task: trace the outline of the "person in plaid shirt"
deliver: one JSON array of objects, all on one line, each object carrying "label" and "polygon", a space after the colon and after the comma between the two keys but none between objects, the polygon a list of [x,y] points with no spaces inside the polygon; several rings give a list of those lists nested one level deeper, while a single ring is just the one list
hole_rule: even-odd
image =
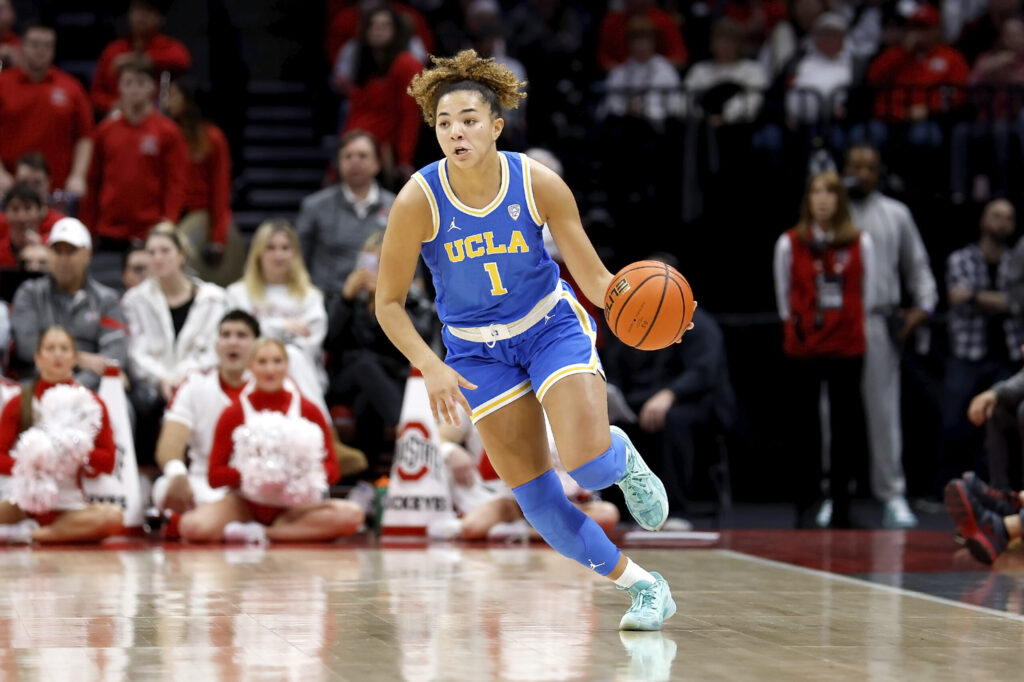
[{"label": "person in plaid shirt", "polygon": [[[950,351],[946,366],[942,471],[940,480],[951,478],[967,468],[985,469],[979,432],[971,427],[968,417],[970,399],[986,388],[1009,377],[1021,363],[1021,345],[1024,341],[1024,326],[1007,293],[1011,255],[1009,244],[1015,230],[1015,212],[1012,203],[998,198],[987,205],[982,213],[979,241],[952,253],[947,260],[946,274],[949,305],[949,333]],[[980,410],[994,417],[989,431],[1017,430],[1017,400],[1012,402],[995,399],[990,408]],[[990,391],[984,391],[975,401],[987,402]],[[1006,456],[997,453],[996,459],[1006,462]],[[971,413],[979,413],[978,408],[971,405]],[[1004,475],[998,479],[1007,487]]]}]

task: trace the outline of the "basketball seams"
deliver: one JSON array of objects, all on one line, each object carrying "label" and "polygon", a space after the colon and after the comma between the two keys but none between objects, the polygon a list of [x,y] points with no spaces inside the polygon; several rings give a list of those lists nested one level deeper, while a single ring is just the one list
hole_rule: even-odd
[{"label": "basketball seams", "polygon": [[[646,282],[657,277],[659,273],[654,273],[636,284],[630,283],[630,293],[623,299],[619,305],[619,312],[615,320],[613,327],[613,332],[618,338],[618,324],[623,312],[624,312],[633,296],[640,291]],[[635,269],[620,273],[620,278],[625,276],[642,268]],[[646,268],[651,266],[642,266]]]},{"label": "basketball seams", "polygon": [[687,299],[681,285],[674,276],[669,278],[671,282],[679,291],[680,299],[682,303],[682,314],[680,317],[680,321],[673,339],[680,339],[683,329],[683,324],[686,318],[686,314],[688,305]]},{"label": "basketball seams", "polygon": [[[668,280],[672,278],[667,265],[665,265],[663,282],[661,294],[657,305],[653,314],[650,319],[650,323],[644,335],[636,345],[637,349],[641,347],[655,326],[665,297],[665,293],[667,289]],[[655,275],[647,279],[654,279]]]}]

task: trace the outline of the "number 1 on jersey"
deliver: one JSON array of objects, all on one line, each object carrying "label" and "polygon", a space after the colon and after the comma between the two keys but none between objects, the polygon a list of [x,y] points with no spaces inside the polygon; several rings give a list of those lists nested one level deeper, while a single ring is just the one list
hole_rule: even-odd
[{"label": "number 1 on jersey", "polygon": [[483,265],[490,278],[492,287],[490,293],[495,296],[503,295],[509,292],[503,287],[496,262],[485,262]]}]

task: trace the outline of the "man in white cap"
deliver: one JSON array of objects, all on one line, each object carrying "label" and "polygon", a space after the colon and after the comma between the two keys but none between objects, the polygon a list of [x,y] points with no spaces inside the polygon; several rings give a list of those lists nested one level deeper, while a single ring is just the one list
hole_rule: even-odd
[{"label": "man in white cap", "polygon": [[13,300],[11,319],[15,342],[15,358],[24,367],[31,367],[39,336],[49,327],[58,325],[66,329],[74,339],[78,353],[75,379],[92,390],[97,390],[107,361],[117,361],[122,368],[127,364],[127,343],[125,329],[117,292],[87,276],[87,270],[91,257],[92,241],[87,227],[76,218],[66,217],[55,222],[48,239],[49,275],[25,282],[18,288]]}]

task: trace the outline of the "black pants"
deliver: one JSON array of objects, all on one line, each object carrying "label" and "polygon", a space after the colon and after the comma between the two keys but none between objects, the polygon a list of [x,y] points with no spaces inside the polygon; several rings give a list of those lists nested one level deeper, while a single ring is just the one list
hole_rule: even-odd
[{"label": "black pants", "polygon": [[346,353],[339,370],[333,374],[330,381],[329,396],[332,402],[342,402],[351,406],[356,423],[355,447],[363,451],[368,461],[367,476],[374,476],[385,444],[384,429],[398,426],[404,390],[404,380],[397,378],[384,361],[372,352]]},{"label": "black pants", "polygon": [[989,485],[1004,490],[1020,490],[1022,486],[1022,469],[1024,469],[1024,457],[1022,457],[1022,443],[1024,443],[1024,402],[1015,404],[999,400],[986,426],[986,434],[985,447],[988,459]]},{"label": "black pants", "polygon": [[830,408],[831,443],[830,472],[830,495],[833,501],[833,522],[836,526],[849,524],[850,482],[866,458],[866,434],[861,393],[863,358],[851,358],[794,358],[789,361],[790,370],[783,396],[789,398],[791,419],[787,425],[787,440],[791,449],[791,458],[778,464],[793,472],[795,487],[794,495],[799,525],[808,525],[816,503],[821,498],[822,460],[822,428],[820,416],[820,394],[822,383],[826,385]]}]

